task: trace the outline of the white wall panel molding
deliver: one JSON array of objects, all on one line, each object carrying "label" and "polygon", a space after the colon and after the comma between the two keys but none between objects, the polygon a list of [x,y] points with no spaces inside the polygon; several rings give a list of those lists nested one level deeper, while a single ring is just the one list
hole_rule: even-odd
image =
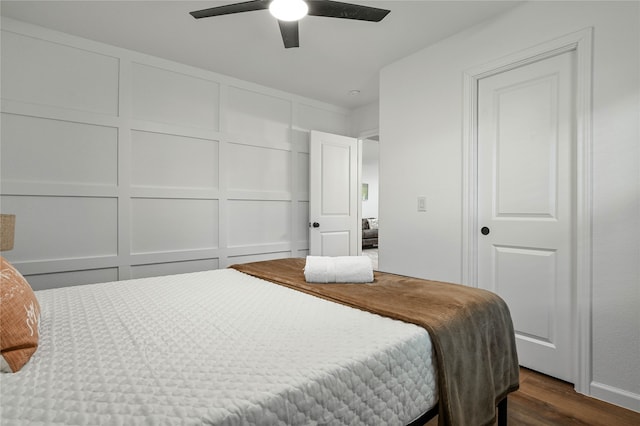
[{"label": "white wall panel molding", "polygon": [[292,201],[292,196],[291,192],[285,191],[256,191],[234,190],[227,190],[227,200],[232,201]]},{"label": "white wall panel molding", "polygon": [[80,197],[103,198],[116,198],[119,194],[119,189],[115,186],[74,184],[64,183],[20,182],[13,181],[3,178],[1,184],[2,195],[23,195],[38,196],[61,197]]},{"label": "white wall panel molding", "polygon": [[227,187],[229,191],[256,191],[268,193],[291,193],[291,152],[281,150],[245,145],[229,144],[228,148],[229,162],[238,166],[227,170]]},{"label": "white wall panel molding", "polygon": [[309,245],[309,160],[310,144],[309,131],[313,129],[301,129],[300,120],[301,111],[300,104],[294,104],[292,111],[292,120],[291,139],[293,144],[291,177],[292,181],[292,215],[291,232],[293,244],[292,256],[307,256]]},{"label": "white wall panel molding", "polygon": [[118,200],[114,198],[72,197],[58,197],[23,195],[2,195],[1,200],[3,211],[16,214],[15,247],[6,257],[11,261],[50,260],[115,255],[117,251],[117,210]]},{"label": "white wall panel molding", "polygon": [[[299,200],[307,195],[308,199],[309,185],[309,171],[308,162],[304,158],[305,154],[300,154],[301,145],[298,140],[292,128],[290,131],[290,139],[292,142],[290,177],[291,184],[290,188],[292,196],[291,201],[291,213],[290,232],[292,244],[292,249],[291,256],[297,256],[297,250],[301,239],[308,249],[308,219],[309,217],[308,204],[306,210],[301,210]],[[298,115],[298,109],[294,103],[294,108],[291,109],[291,123],[297,123]]]},{"label": "white wall panel molding", "polygon": [[168,123],[162,123],[150,121],[131,119],[127,125],[132,131],[136,131],[153,133],[177,136],[215,141],[219,141],[224,138],[228,138],[230,136],[216,130],[207,129],[184,126]]},{"label": "white wall panel molding", "polygon": [[293,144],[298,152],[303,153],[310,154],[310,142],[309,137],[311,129],[304,130],[302,129],[292,129],[291,131]]},{"label": "white wall panel molding", "polygon": [[118,268],[114,268],[93,269],[74,271],[51,273],[28,275],[24,276],[34,290],[42,290],[66,286],[89,284],[114,281],[118,281]]},{"label": "white wall panel molding", "polygon": [[292,224],[293,230],[293,238],[295,239],[294,244],[297,249],[301,249],[308,250],[309,246],[309,207],[307,202],[298,202],[298,209],[294,211],[295,218]]},{"label": "white wall panel molding", "polygon": [[234,134],[222,133],[220,138],[226,141],[225,142],[236,145],[253,146],[251,147],[264,148],[286,151],[292,151],[294,144],[286,141],[274,141],[266,140],[257,136],[251,136]]},{"label": "white wall panel molding", "polygon": [[118,75],[119,59],[114,57],[13,32],[4,31],[2,38],[2,98],[34,104],[108,115],[118,115]]},{"label": "white wall panel molding", "polygon": [[123,119],[120,117],[107,115],[85,111],[65,109],[56,106],[40,105],[17,100],[2,98],[1,103],[1,109],[3,113],[62,121],[66,122],[87,124],[99,126],[112,127],[117,127],[122,125]]},{"label": "white wall panel molding", "polygon": [[0,19],[0,26],[3,32],[10,32],[52,43],[56,43],[65,46],[73,47],[80,50],[84,50],[116,58],[128,58],[132,55],[137,55],[137,52],[130,51],[117,47],[64,33],[2,16]]},{"label": "white wall panel molding", "polygon": [[118,130],[118,191],[119,199],[117,216],[118,220],[118,280],[125,280],[131,277],[131,238],[132,233],[131,228],[132,224],[131,187],[130,183],[132,166],[131,143],[131,136],[132,84],[132,65],[130,60],[124,58],[120,61],[119,78],[119,110],[121,118],[121,124]]},{"label": "white wall panel molding", "polygon": [[31,275],[43,275],[51,273],[56,273],[72,271],[117,268],[119,265],[119,258],[115,254],[108,256],[80,257],[65,259],[30,261],[12,261],[12,264],[16,266],[24,276]]},{"label": "white wall panel molding", "polygon": [[290,242],[291,238],[290,222],[292,217],[291,208],[291,202],[286,201],[229,200],[228,205],[227,240],[228,247]]},{"label": "white wall panel molding", "polygon": [[219,259],[215,258],[209,259],[200,259],[152,264],[134,265],[131,268],[131,278],[142,278],[166,275],[204,271],[219,268]]},{"label": "white wall panel molding", "polygon": [[159,188],[175,188],[213,190],[219,188],[218,157],[218,141],[157,133],[131,131],[131,186],[136,187]]},{"label": "white wall panel molding", "polygon": [[304,152],[297,152],[297,155],[293,158],[297,160],[295,167],[297,171],[294,178],[295,180],[294,184],[295,184],[294,190],[297,196],[300,201],[309,201],[309,164],[310,158],[308,153]]},{"label": "white wall panel molding", "polygon": [[347,115],[345,115],[333,109],[324,108],[318,105],[306,103],[300,103],[296,105],[296,114],[297,120],[292,129],[305,131],[314,130],[337,134],[346,135],[350,133],[350,123]]},{"label": "white wall panel molding", "polygon": [[256,245],[248,244],[248,245],[232,247],[227,250],[227,257],[235,257],[249,255],[258,255],[268,253],[275,253],[290,252],[292,248],[292,244],[288,243],[254,244]]},{"label": "white wall panel molding", "polygon": [[186,74],[138,63],[133,63],[131,71],[132,90],[131,95],[131,117],[135,119],[163,123],[214,130],[218,130],[219,83]]},{"label": "white wall panel molding", "polygon": [[133,266],[140,265],[164,263],[184,262],[192,260],[215,259],[219,258],[220,254],[220,249],[200,249],[198,250],[193,250],[171,251],[137,254],[132,254],[130,257],[130,264]]},{"label": "white wall panel molding", "polygon": [[160,187],[132,187],[130,190],[130,195],[132,199],[137,198],[182,199],[194,199],[217,200],[221,199],[219,190],[214,189],[192,188]]},{"label": "white wall panel molding", "polygon": [[225,114],[222,129],[228,133],[253,137],[257,137],[265,141],[278,143],[289,142],[289,134],[291,115],[291,101],[270,95],[237,87],[229,87],[226,94],[225,105]]},{"label": "white wall panel molding", "polygon": [[292,257],[290,251],[276,251],[274,252],[265,252],[257,254],[240,255],[234,256],[229,257],[228,264],[230,265],[240,263],[244,263],[261,261]]},{"label": "white wall panel molding", "polygon": [[[224,267],[233,263],[303,255],[308,252],[308,134],[311,129],[348,134],[349,110],[159,58],[98,43],[2,17],[2,146],[0,184],[3,213],[17,213],[17,248],[5,255],[41,289]],[[53,72],[34,82],[48,66]],[[17,57],[26,46],[28,54]]]},{"label": "white wall panel molding", "polygon": [[227,135],[224,139],[226,143],[237,146],[236,149],[240,149],[243,147],[248,147],[264,149],[278,151],[283,151],[290,152],[294,149],[294,144],[286,142],[272,142],[257,138],[257,137],[250,138],[239,136],[231,136]]},{"label": "white wall panel molding", "polygon": [[[54,184],[67,184],[117,186],[117,153],[118,143],[117,128],[3,113],[1,135],[3,143],[2,158],[2,171],[3,181]],[[84,162],[76,161],[77,152],[82,152]]]},{"label": "white wall panel molding", "polygon": [[131,254],[218,248],[218,201],[203,199],[147,198],[131,198]]},{"label": "white wall panel molding", "polygon": [[[228,173],[229,169],[237,165],[230,164],[229,158],[229,144],[224,139],[219,146],[219,161],[218,165],[219,173],[219,191],[218,214],[219,219],[218,224],[218,240],[220,249],[219,260],[219,267],[222,268],[229,266],[227,258],[228,236],[227,230],[230,216],[229,212],[228,187]],[[225,108],[222,107],[226,98],[226,86],[223,86],[221,92],[221,121],[224,114]]]},{"label": "white wall panel molding", "polygon": [[[9,31],[85,50],[119,58],[123,61],[134,62],[189,75],[218,82],[224,86],[235,86],[272,96],[290,100],[294,102],[294,108],[301,104],[336,114],[336,117],[343,116],[346,122],[349,118],[350,110],[339,106],[293,94],[269,87],[235,78],[230,76],[213,72],[157,57],[82,38],[5,17],[0,18],[2,31]],[[292,127],[296,128],[298,122],[294,122]]]}]

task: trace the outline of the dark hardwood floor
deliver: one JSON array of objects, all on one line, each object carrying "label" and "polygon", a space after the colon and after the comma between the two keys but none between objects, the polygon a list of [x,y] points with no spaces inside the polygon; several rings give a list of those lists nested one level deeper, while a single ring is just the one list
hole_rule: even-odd
[{"label": "dark hardwood floor", "polygon": [[[520,389],[508,396],[508,426],[542,426],[565,425],[604,426],[640,426],[640,413],[629,410],[592,398],[576,393],[573,389],[573,385],[521,367],[520,372]],[[428,422],[425,426],[437,426],[437,417]]]}]

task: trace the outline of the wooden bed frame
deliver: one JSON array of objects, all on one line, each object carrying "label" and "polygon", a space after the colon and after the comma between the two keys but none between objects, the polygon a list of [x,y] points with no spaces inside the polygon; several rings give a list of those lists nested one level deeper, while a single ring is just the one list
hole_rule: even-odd
[{"label": "wooden bed frame", "polygon": [[[507,397],[504,397],[497,405],[497,426],[507,426],[508,420],[507,421],[508,410],[508,406]],[[428,422],[437,416],[439,410],[438,403],[435,406],[420,417],[414,421],[408,424],[407,426],[424,426]]]}]

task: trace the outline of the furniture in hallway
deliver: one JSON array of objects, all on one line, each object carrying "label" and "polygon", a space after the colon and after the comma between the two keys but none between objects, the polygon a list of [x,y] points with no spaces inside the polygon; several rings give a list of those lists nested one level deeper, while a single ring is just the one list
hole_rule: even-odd
[{"label": "furniture in hallway", "polygon": [[362,248],[369,248],[378,247],[378,218],[362,218]]}]

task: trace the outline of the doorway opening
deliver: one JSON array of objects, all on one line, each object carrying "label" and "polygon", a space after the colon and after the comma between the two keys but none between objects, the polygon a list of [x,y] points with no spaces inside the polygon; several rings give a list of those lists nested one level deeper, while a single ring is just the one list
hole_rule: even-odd
[{"label": "doorway opening", "polygon": [[366,138],[362,139],[361,174],[361,219],[362,225],[361,242],[362,254],[371,257],[374,270],[378,270],[378,250],[379,240],[378,236],[379,226],[378,220],[379,216],[379,135],[373,135]]}]

